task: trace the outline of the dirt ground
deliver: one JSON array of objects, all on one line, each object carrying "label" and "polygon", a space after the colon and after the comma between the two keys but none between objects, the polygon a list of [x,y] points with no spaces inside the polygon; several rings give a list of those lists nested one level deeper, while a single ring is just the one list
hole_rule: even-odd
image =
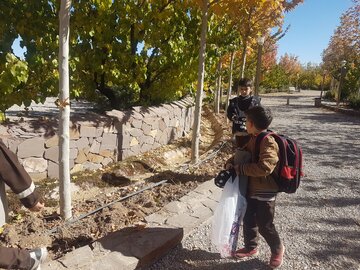
[{"label": "dirt ground", "polygon": [[[190,164],[191,142],[191,134],[170,144],[149,152],[112,165],[105,169],[92,172],[83,172],[72,176],[73,189],[72,194],[72,220],[65,222],[59,216],[59,199],[57,189],[58,184],[56,180],[48,179],[36,183],[47,207],[40,213],[31,213],[22,206],[12,193],[8,193],[10,209],[10,222],[0,229],[0,241],[2,246],[29,248],[47,245],[51,257],[55,259],[74,249],[88,244],[112,232],[128,226],[147,226],[144,217],[158,210],[171,201],[176,200],[195,188],[200,183],[211,179],[222,169],[225,162],[230,156],[232,151],[232,144],[230,140],[230,123],[227,123],[224,113],[215,116],[208,108],[203,110],[200,149],[200,162],[194,165]],[[168,180],[164,184],[148,189],[126,199],[124,197],[140,191],[163,180]]]}]

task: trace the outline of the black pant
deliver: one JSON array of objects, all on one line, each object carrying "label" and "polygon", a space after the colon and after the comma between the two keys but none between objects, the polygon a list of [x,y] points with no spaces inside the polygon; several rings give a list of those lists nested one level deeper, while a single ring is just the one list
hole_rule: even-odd
[{"label": "black pant", "polygon": [[281,249],[281,243],[280,239],[273,222],[275,210],[275,201],[260,201],[255,199],[247,198],[247,208],[244,219],[243,224],[243,229],[245,248],[250,249],[256,248],[258,244],[259,232],[264,238],[270,247],[272,253],[279,253]]}]

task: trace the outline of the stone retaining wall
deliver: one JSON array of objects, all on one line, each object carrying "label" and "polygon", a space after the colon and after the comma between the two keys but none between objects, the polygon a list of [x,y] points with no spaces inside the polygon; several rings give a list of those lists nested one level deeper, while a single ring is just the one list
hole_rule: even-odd
[{"label": "stone retaining wall", "polygon": [[[128,157],[142,153],[166,144],[173,140],[185,135],[190,131],[193,123],[194,103],[190,97],[182,100],[157,107],[136,107],[128,111],[109,111],[105,117],[90,112],[82,115],[73,114],[71,118],[70,137],[70,163],[71,173],[86,170],[92,170],[99,169],[113,162],[122,160]],[[50,118],[43,116],[30,119],[25,118],[16,123],[9,123],[0,126],[0,135],[6,145],[16,154],[26,170],[34,180],[49,178],[58,178],[59,174],[58,158],[59,154],[59,139],[57,133],[58,121],[56,117]]]}]

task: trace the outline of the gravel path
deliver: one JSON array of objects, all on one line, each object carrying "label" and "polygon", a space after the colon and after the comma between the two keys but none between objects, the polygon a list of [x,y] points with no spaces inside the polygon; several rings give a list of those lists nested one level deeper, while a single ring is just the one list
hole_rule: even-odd
[{"label": "gravel path", "polygon": [[[341,269],[360,270],[360,147],[360,118],[346,115],[314,107],[314,97],[320,95],[316,91],[303,91],[291,95],[290,106],[286,105],[286,94],[267,96],[262,97],[262,103],[271,107],[275,116],[272,129],[280,133],[284,133],[298,140],[303,147],[304,157],[305,175],[297,194],[282,194],[278,195],[275,223],[286,248],[285,260],[283,266],[279,269],[312,269]],[[268,247],[261,238],[259,249],[261,253],[257,257],[242,261],[237,261],[229,259],[221,259],[210,244],[211,224],[211,219],[197,228],[189,237],[183,240],[182,246],[178,246],[165,257],[146,270],[173,269],[242,269],[246,270],[263,269],[270,269],[267,265],[270,252]],[[239,246],[243,244],[240,235]]]}]

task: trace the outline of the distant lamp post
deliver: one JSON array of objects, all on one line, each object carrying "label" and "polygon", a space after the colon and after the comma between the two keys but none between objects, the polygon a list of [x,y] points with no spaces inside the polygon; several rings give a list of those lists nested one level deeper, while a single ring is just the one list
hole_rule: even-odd
[{"label": "distant lamp post", "polygon": [[347,64],[346,60],[342,60],[341,63],[341,71],[338,90],[337,102],[336,106],[338,107],[340,102],[341,96],[341,92],[343,87],[343,83],[346,71],[346,62]]},{"label": "distant lamp post", "polygon": [[264,36],[260,36],[257,40],[258,45],[257,62],[256,69],[255,86],[255,93],[254,93],[257,97],[259,94],[260,76],[261,74],[261,67],[262,51],[265,39],[265,37]]}]

